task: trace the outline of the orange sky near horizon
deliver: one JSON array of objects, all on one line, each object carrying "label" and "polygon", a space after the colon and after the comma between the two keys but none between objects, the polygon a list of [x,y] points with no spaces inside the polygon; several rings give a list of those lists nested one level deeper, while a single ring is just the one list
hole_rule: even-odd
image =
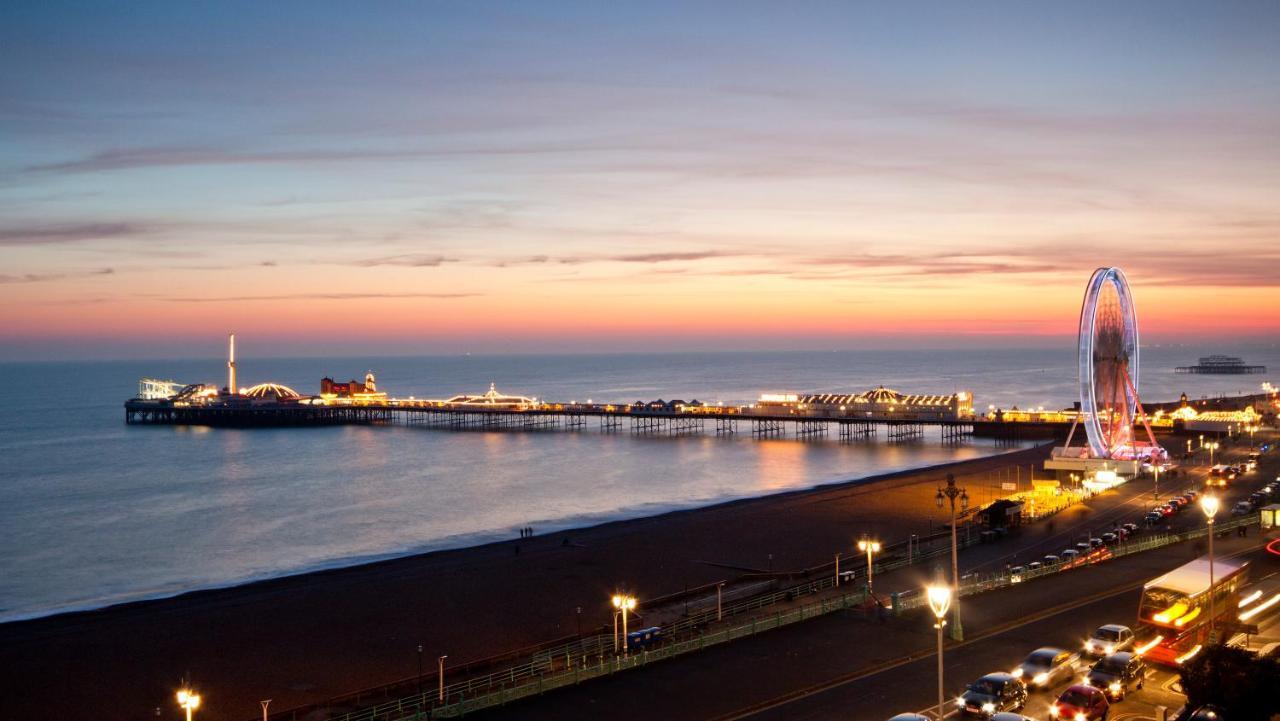
[{"label": "orange sky near horizon", "polygon": [[1084,286],[1096,266],[1120,266],[1132,283],[1144,341],[1186,342],[1225,337],[1272,343],[1280,334],[1280,81],[1280,8],[1264,3],[1238,6],[1042,5],[985,1],[915,5],[819,3],[802,13],[772,2],[727,10],[714,3],[605,4],[558,1],[512,6],[479,0],[452,4],[393,4],[368,12],[283,2],[222,7],[146,2],[140,9],[25,7],[0,25],[0,240],[0,359],[204,352],[233,330],[271,356],[330,346],[370,353],[906,347],[1031,343],[1073,338]]}]

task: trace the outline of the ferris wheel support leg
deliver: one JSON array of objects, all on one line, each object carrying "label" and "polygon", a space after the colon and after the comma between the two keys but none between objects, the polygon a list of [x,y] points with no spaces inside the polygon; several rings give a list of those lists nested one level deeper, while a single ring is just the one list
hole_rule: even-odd
[{"label": "ferris wheel support leg", "polygon": [[1152,446],[1158,447],[1153,432],[1146,415],[1135,387],[1129,375],[1126,370],[1124,377],[1127,385],[1134,397],[1138,416],[1141,420]]}]

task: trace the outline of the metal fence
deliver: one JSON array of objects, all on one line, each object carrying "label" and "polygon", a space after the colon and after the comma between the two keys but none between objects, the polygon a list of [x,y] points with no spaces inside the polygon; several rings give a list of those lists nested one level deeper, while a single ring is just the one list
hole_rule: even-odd
[{"label": "metal fence", "polygon": [[[456,717],[555,689],[697,651],[704,648],[842,610],[861,607],[869,600],[864,589],[828,596],[720,629],[708,628],[720,616],[728,618],[789,601],[794,601],[835,586],[833,574],[820,579],[723,606],[695,612],[679,622],[663,627],[664,640],[660,644],[626,656],[614,654],[614,636],[599,634],[532,655],[529,661],[506,670],[446,685],[441,703],[438,690],[395,700],[346,714],[331,717],[331,721],[407,721],[415,719]],[[961,597],[1002,588],[1116,558],[1208,536],[1206,528],[1179,533],[1150,534],[1100,549],[1073,561],[1013,573],[1008,570],[968,577],[959,587]],[[912,557],[874,566],[878,574],[950,553],[949,545]],[[928,604],[922,593],[893,598],[892,611],[900,613],[921,609]],[[1255,515],[1215,525],[1219,534],[1260,522]],[[961,548],[979,543],[977,538],[957,539]]]}]

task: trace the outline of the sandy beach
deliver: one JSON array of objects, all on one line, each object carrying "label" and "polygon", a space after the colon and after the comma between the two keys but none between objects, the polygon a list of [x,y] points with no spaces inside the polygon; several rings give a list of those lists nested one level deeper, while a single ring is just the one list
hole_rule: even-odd
[{"label": "sandy beach", "polygon": [[954,472],[977,502],[998,492],[1001,481],[1027,480],[1029,467],[1048,455],[1044,446],[987,458],[541,536],[448,551],[133,604],[0,626],[0,663],[6,670],[0,717],[34,719],[154,719],[175,713],[171,694],[186,673],[205,696],[202,719],[250,719],[260,714],[258,700],[271,698],[273,713],[361,689],[417,677],[420,643],[426,676],[433,680],[437,656],[448,654],[450,666],[601,628],[610,621],[607,598],[617,589],[628,589],[644,600],[731,578],[747,569],[784,571],[828,563],[837,550],[849,554],[858,537],[867,532],[890,543],[935,528],[942,517],[932,501],[937,482]]}]

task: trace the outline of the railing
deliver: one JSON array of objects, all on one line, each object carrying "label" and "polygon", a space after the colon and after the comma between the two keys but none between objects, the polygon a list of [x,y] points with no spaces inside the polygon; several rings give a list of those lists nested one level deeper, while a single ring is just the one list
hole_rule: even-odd
[{"label": "railing", "polygon": [[[663,628],[664,640],[661,645],[636,651],[632,656],[614,655],[614,636],[599,634],[536,653],[525,663],[506,670],[446,685],[442,704],[437,690],[392,701],[331,718],[335,721],[406,721],[410,719],[454,717],[598,677],[608,675],[844,609],[861,607],[869,599],[863,589],[823,598],[719,630],[706,630],[718,617],[729,618],[835,587],[835,578],[831,574],[819,579],[716,608],[703,609]],[[1184,532],[1154,534],[1099,549],[1076,560],[1017,573],[1006,570],[970,577],[961,584],[960,595],[966,596],[1010,586],[1038,578],[1206,536],[1207,528]],[[878,574],[951,552],[948,546],[875,566]],[[923,608],[927,602],[921,593],[893,599],[892,611],[902,613]],[[1256,515],[1214,525],[1219,534],[1260,522]],[[979,540],[959,538],[960,547],[975,545]]]},{"label": "railing", "polygon": [[[597,634],[532,654],[528,662],[500,671],[446,685],[444,689],[445,704],[440,704],[438,688],[344,714],[330,717],[331,721],[376,721],[411,718],[429,712],[435,717],[453,715],[450,709],[460,703],[467,702],[469,711],[478,698],[496,694],[502,699],[496,704],[523,697],[515,689],[527,687],[546,689],[551,681],[570,673],[580,680],[597,676],[601,667],[607,674],[635,666],[636,661],[620,661],[613,655],[614,639],[611,635]],[[662,627],[665,640],[661,646],[639,652],[632,659],[642,656],[649,661],[671,657],[670,648],[688,648],[686,644],[703,639],[719,639],[725,632],[732,639],[778,626],[762,626],[758,620],[723,631],[705,632],[708,624],[785,602],[789,602],[835,587],[834,573],[815,580],[735,602],[696,611],[679,621]],[[875,573],[884,573],[950,553],[949,544],[872,566]],[[834,607],[830,598],[802,605],[801,609],[821,608],[819,615],[843,608],[855,607],[866,601],[865,591],[859,590],[837,596]],[[957,539],[960,549],[979,543],[977,535],[961,534]],[[791,618],[788,611],[768,618]],[[816,613],[805,609],[801,616],[808,619]],[[704,642],[712,645],[728,638]]]}]

